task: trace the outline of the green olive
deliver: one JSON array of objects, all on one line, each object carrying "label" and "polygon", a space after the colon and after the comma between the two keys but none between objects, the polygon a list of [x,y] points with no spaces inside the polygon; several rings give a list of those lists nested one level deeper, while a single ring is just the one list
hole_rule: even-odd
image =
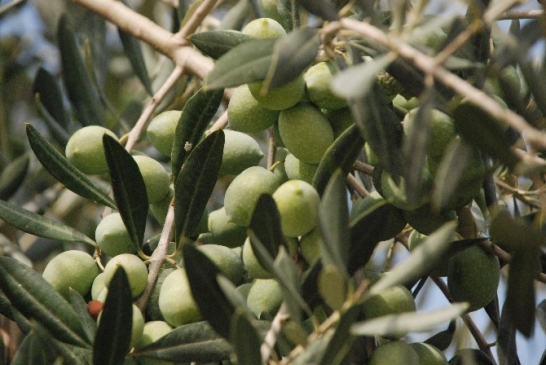
[{"label": "green olive", "polygon": [[147,135],[152,145],[161,153],[170,157],[174,140],[174,136],[177,124],[181,117],[182,111],[171,110],[160,113],[152,119],[147,128]]},{"label": "green olive", "polygon": [[108,166],[106,160],[103,143],[103,136],[107,134],[117,140],[117,136],[112,131],[100,126],[93,125],[84,127],[75,132],[70,138],[66,146],[65,153],[67,159],[83,173],[91,175],[103,174],[108,172]]}]

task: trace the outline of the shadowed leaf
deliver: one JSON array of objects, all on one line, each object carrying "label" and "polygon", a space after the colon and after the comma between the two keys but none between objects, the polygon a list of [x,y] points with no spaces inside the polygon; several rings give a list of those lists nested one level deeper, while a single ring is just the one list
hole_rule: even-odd
[{"label": "shadowed leaf", "polygon": [[136,250],[140,250],[144,240],[144,234],[149,204],[145,184],[142,175],[136,162],[132,156],[123,148],[119,142],[109,135],[105,134],[103,138],[104,149],[117,208]]},{"label": "shadowed leaf", "polygon": [[210,31],[195,33],[189,36],[189,39],[200,51],[214,59],[218,59],[227,52],[238,45],[251,40],[256,40],[255,37],[232,30],[213,30],[215,31]]},{"label": "shadowed leaf", "polygon": [[455,333],[456,325],[456,321],[451,321],[447,329],[440,332],[432,336],[423,342],[434,346],[444,352],[450,345],[453,339]]},{"label": "shadowed leaf", "polygon": [[253,365],[261,363],[261,355],[260,348],[262,341],[261,337],[256,329],[249,320],[246,314],[241,310],[237,309],[233,315],[231,322],[230,341],[233,345],[237,356],[237,363],[240,365]]},{"label": "shadowed leaf", "polygon": [[311,13],[320,17],[326,21],[335,21],[339,19],[338,13],[336,8],[332,1],[328,0],[298,0],[299,4]]},{"label": "shadowed leaf", "polygon": [[24,180],[27,175],[30,161],[28,154],[23,154],[12,161],[1,171],[0,178],[0,200],[6,200],[10,198],[18,189],[22,184]]},{"label": "shadowed leaf", "polygon": [[56,80],[50,73],[41,67],[37,71],[34,81],[33,90],[34,94],[39,94],[39,98],[44,107],[51,116],[62,128],[66,130],[70,123],[70,118],[64,107],[63,96]]},{"label": "shadowed leaf", "polygon": [[[272,258],[277,257],[280,245],[287,247],[287,243],[281,228],[280,214],[273,198],[270,194],[262,194],[259,198],[254,209],[251,220],[250,228],[266,249]],[[262,266],[266,265],[266,262],[262,262],[258,256],[258,260]]]},{"label": "shadowed leaf", "polygon": [[149,76],[147,71],[140,43],[140,41],[135,38],[131,35],[125,32],[118,28],[118,33],[122,43],[124,51],[130,62],[135,73],[139,79],[150,96],[153,96],[152,84]]},{"label": "shadowed leaf", "polygon": [[343,313],[332,337],[328,343],[323,355],[318,364],[321,365],[328,365],[341,364],[346,355],[349,351],[354,340],[350,333],[350,328],[357,319],[361,310],[359,306],[352,306]]}]

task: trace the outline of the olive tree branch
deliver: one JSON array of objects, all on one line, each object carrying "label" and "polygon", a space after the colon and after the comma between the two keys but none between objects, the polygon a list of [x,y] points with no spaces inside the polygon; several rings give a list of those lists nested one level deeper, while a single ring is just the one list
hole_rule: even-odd
[{"label": "olive tree branch", "polygon": [[176,39],[182,44],[188,44],[186,37],[193,34],[210,12],[214,9],[217,4],[219,0],[204,0],[198,8],[190,18],[183,26],[181,30],[172,37]]},{"label": "olive tree branch", "polygon": [[160,269],[167,255],[168,245],[171,239],[174,225],[174,205],[171,201],[167,214],[158,245],[156,249],[154,250],[150,260],[149,270],[147,286],[142,294],[139,298],[136,304],[142,310],[146,307],[158,277]]},{"label": "olive tree branch", "polygon": [[389,36],[379,29],[369,24],[351,19],[341,19],[340,21],[331,23],[324,28],[324,33],[328,34],[336,32],[343,29],[352,31],[390,49],[395,52],[400,56],[406,59],[425,72],[431,74],[436,79],[470,101],[478,105],[485,111],[496,119],[505,123],[521,133],[524,138],[531,144],[539,146],[546,147],[546,135],[533,127],[519,115],[510,110],[503,108],[498,102],[482,91],[476,88],[466,81],[457,76],[438,64],[435,59],[420,52],[416,49],[400,40]]},{"label": "olive tree branch", "polygon": [[499,15],[497,19],[500,20],[527,19],[539,19],[544,16],[544,11],[542,10],[527,10],[525,11],[508,11],[503,13]]}]

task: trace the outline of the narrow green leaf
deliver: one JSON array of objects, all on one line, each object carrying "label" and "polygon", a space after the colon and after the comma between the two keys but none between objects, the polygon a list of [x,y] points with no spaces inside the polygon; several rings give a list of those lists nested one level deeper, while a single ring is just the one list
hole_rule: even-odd
[{"label": "narrow green leaf", "polygon": [[467,141],[472,145],[484,153],[494,158],[507,165],[508,167],[513,168],[519,163],[520,159],[513,151],[504,131],[500,123],[477,105],[469,103],[461,103],[455,110],[453,115],[456,131]]},{"label": "narrow green leaf", "polygon": [[79,242],[94,246],[96,245],[94,241],[82,233],[64,224],[24,209],[16,205],[0,200],[0,218],[9,224],[20,230],[37,236],[65,242]]},{"label": "narrow green leaf", "polygon": [[70,300],[72,307],[78,316],[86,333],[88,338],[95,338],[97,325],[94,319],[90,316],[85,299],[76,291],[70,288],[69,292]]},{"label": "narrow green leaf", "polygon": [[94,182],[79,170],[60,153],[44,138],[39,133],[32,125],[28,124],[26,126],[27,136],[31,147],[38,159],[44,167],[56,180],[60,182],[70,190],[81,196],[91,200],[95,202],[100,203],[115,209],[115,204],[111,197]]},{"label": "narrow green leaf", "polygon": [[384,205],[372,207],[368,212],[364,212],[353,220],[350,224],[350,237],[348,270],[351,275],[359,268],[363,266],[369,261],[378,242],[392,238],[402,230],[406,224],[402,211],[390,204],[384,204]]},{"label": "narrow green leaf", "polygon": [[349,259],[350,229],[349,231],[349,212],[347,200],[347,190],[345,180],[345,174],[341,169],[337,169],[334,173],[325,189],[320,203],[319,216],[319,223],[323,238],[321,247],[322,259],[325,266],[331,264],[335,266],[341,275],[348,277],[347,266]]},{"label": "narrow green leaf", "polygon": [[237,358],[237,363],[240,365],[253,365],[262,363],[260,348],[262,340],[255,327],[252,325],[247,316],[242,310],[236,309],[231,321],[230,342],[233,344]]},{"label": "narrow green leaf", "polygon": [[377,84],[374,84],[372,91],[364,97],[356,99],[350,99],[349,104],[357,126],[359,127],[365,141],[370,144],[384,170],[388,172],[394,177],[396,182],[399,176],[403,175],[403,152],[402,148],[403,130],[398,118],[395,114],[393,110],[389,108],[380,88]]},{"label": "narrow green leaf", "polygon": [[456,321],[454,320],[449,324],[447,329],[440,332],[432,336],[423,342],[434,346],[442,351],[444,351],[449,347],[452,342],[455,333],[456,327]]},{"label": "narrow green leaf", "polygon": [[33,89],[34,94],[39,94],[39,98],[45,108],[55,121],[59,123],[60,126],[66,130],[70,124],[70,117],[64,106],[62,93],[58,84],[54,77],[47,71],[40,66],[34,80]]},{"label": "narrow green leaf", "polygon": [[353,125],[343,132],[326,151],[318,167],[313,181],[313,185],[316,189],[318,193],[322,196],[325,189],[332,175],[336,169],[341,168],[346,174],[353,170],[353,166],[356,159],[361,152],[364,144],[364,140],[357,125]]},{"label": "narrow green leaf", "polygon": [[453,320],[465,312],[468,307],[466,302],[461,304],[455,304],[445,308],[423,312],[410,312],[384,316],[354,324],[351,328],[351,334],[359,336],[374,336],[372,335],[387,336],[402,333],[426,331],[435,326],[444,322]]},{"label": "narrow green leaf", "polygon": [[318,279],[318,284],[319,292],[326,303],[334,310],[340,310],[345,302],[346,299],[347,275],[340,272],[339,268],[331,264],[326,264],[320,273]]},{"label": "narrow green leaf", "polygon": [[293,31],[286,36],[278,40],[274,47],[271,63],[264,84],[267,91],[286,84],[300,76],[316,57],[319,51],[320,41],[317,30],[312,28],[302,28]]},{"label": "narrow green leaf", "polygon": [[6,200],[10,198],[18,189],[22,184],[27,174],[29,166],[29,155],[25,153],[11,161],[2,171],[0,175],[0,200]]},{"label": "narrow green leaf", "polygon": [[124,49],[124,51],[130,62],[135,73],[139,79],[150,96],[153,96],[152,84],[147,70],[142,51],[140,41],[129,34],[118,28],[118,33]]},{"label": "narrow green leaf", "polygon": [[188,39],[204,54],[214,59],[218,59],[219,58],[233,48],[245,42],[256,39],[255,37],[233,30],[213,30],[215,31],[210,31],[195,33],[189,36]]},{"label": "narrow green leaf", "polygon": [[228,300],[219,285],[216,277],[222,273],[208,257],[191,244],[183,244],[182,249],[186,271],[192,295],[199,308],[202,315],[219,334],[229,340],[231,318],[235,309]]},{"label": "narrow green leaf", "polygon": [[35,104],[40,116],[41,116],[47,125],[48,129],[55,141],[56,141],[62,146],[66,146],[70,137],[69,132],[62,127],[50,114],[42,103],[40,98],[40,94],[35,94]]},{"label": "narrow green leaf", "polygon": [[[281,228],[280,214],[273,198],[270,194],[262,194],[259,198],[252,214],[251,222],[249,227],[267,250],[271,258],[276,257],[279,251],[279,247],[282,246],[287,247],[287,243]],[[261,262],[258,255],[258,261],[264,266],[266,263]]]},{"label": "narrow green leaf", "polygon": [[279,282],[283,293],[283,298],[290,314],[290,318],[297,324],[301,325],[303,308],[309,315],[311,312],[307,305],[301,296],[300,289],[300,278],[298,269],[293,260],[284,247],[281,247],[274,261],[275,274],[282,273],[282,278],[279,278]]},{"label": "narrow green leaf", "polygon": [[410,283],[426,274],[443,258],[443,254],[449,246],[450,240],[457,225],[456,220],[445,224],[437,230],[427,237],[428,238],[414,250],[409,257],[389,271],[389,275],[385,275],[376,283],[371,288],[369,294],[371,296],[379,293],[393,285]]},{"label": "narrow green leaf", "polygon": [[53,336],[61,341],[83,347],[89,347],[90,342],[76,313],[60,294],[56,291],[43,279],[41,275],[30,268],[9,257],[0,257],[0,288],[18,311],[26,317],[34,319],[50,331]]},{"label": "narrow green leaf", "polygon": [[511,364],[519,365],[521,364],[518,357],[516,339],[516,329],[514,323],[510,318],[509,310],[509,306],[505,305],[503,307],[497,339],[497,355],[499,359],[499,365],[513,365]]},{"label": "narrow green leaf", "polygon": [[396,55],[392,53],[389,53],[371,61],[365,62],[355,66],[346,69],[338,73],[334,78],[332,84],[332,90],[339,96],[347,99],[352,98],[365,98],[372,90],[376,81],[377,74],[383,70],[396,59]]},{"label": "narrow green leaf", "polygon": [[133,354],[138,359],[147,357],[160,359],[168,361],[205,363],[212,362],[217,362],[228,359],[233,352],[233,348],[228,341],[220,336],[211,326],[208,322],[203,321],[180,326],[175,329],[154,343],[144,348],[137,351]]},{"label": "narrow green leaf", "polygon": [[232,306],[235,308],[243,310],[247,314],[249,318],[254,318],[255,316],[252,311],[248,308],[246,299],[237,289],[237,288],[230,279],[222,275],[217,275],[217,281],[219,286]]},{"label": "narrow green leaf", "polygon": [[354,339],[350,334],[350,328],[357,319],[361,311],[360,306],[352,306],[342,313],[339,322],[333,335],[328,343],[323,355],[318,364],[321,365],[334,365],[341,364],[346,355],[349,351],[354,340]]},{"label": "narrow green leaf", "polygon": [[273,50],[276,39],[259,39],[245,42],[233,48],[217,60],[214,68],[204,80],[204,88],[210,90],[237,86],[254,81],[265,79],[271,62]]},{"label": "narrow green leaf", "polygon": [[101,102],[97,91],[87,72],[84,61],[80,52],[75,36],[75,32],[69,24],[66,15],[60,18],[57,31],[58,42],[61,55],[61,60],[64,78],[64,83],[68,92],[68,96],[74,108],[79,121],[84,125],[93,125],[95,124],[104,125],[104,108]]},{"label": "narrow green leaf", "polygon": [[117,365],[122,364],[126,354],[129,350],[132,328],[132,314],[133,308],[131,291],[126,273],[124,269],[120,267],[116,270],[110,283],[108,292],[101,315],[95,338],[93,353],[93,364],[98,365]]},{"label": "narrow green leaf", "polygon": [[105,134],[103,138],[104,149],[117,208],[121,216],[125,226],[135,246],[135,250],[140,250],[144,240],[144,235],[149,205],[145,184],[142,175],[136,162],[132,156],[123,148],[120,143],[109,135]]},{"label": "narrow green leaf", "polygon": [[222,18],[219,25],[217,29],[220,30],[237,30],[242,29],[250,14],[251,8],[252,7],[251,0],[239,0],[230,8]]},{"label": "narrow green leaf", "polygon": [[196,146],[181,169],[176,180],[175,187],[175,205],[174,209],[175,219],[175,242],[179,243],[181,237],[191,237],[195,236],[196,229],[205,209],[216,182],[222,159],[225,138],[222,129],[212,133]]},{"label": "narrow green leaf", "polygon": [[339,20],[337,10],[333,2],[329,0],[298,0],[298,3],[312,14],[316,15],[326,21],[335,21]]},{"label": "narrow green leaf", "polygon": [[201,140],[206,129],[216,112],[221,103],[223,96],[223,90],[205,91],[201,89],[187,101],[185,105],[175,131],[173,145],[173,149],[171,155],[171,163],[173,174],[176,177],[187,157],[191,151]]},{"label": "narrow green leaf", "polygon": [[13,365],[47,365],[51,362],[47,359],[46,349],[40,339],[33,330],[28,334],[27,334],[18,348],[16,353],[11,363]]}]

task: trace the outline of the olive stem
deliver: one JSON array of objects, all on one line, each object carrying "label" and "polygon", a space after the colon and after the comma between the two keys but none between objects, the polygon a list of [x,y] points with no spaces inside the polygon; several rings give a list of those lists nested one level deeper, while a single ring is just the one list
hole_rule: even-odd
[{"label": "olive stem", "polygon": [[499,15],[498,20],[524,19],[539,19],[544,15],[544,11],[542,10],[532,10],[520,11],[514,10],[516,11],[511,11],[505,12]]},{"label": "olive stem", "polygon": [[156,282],[161,267],[167,255],[168,245],[172,236],[172,232],[174,224],[174,205],[171,201],[167,214],[158,245],[150,258],[149,272],[147,285],[143,293],[139,298],[136,304],[142,311],[146,306]]},{"label": "olive stem", "polygon": [[357,193],[363,198],[364,198],[369,195],[369,191],[351,174],[348,174],[346,180],[349,184],[350,186],[354,188]]},{"label": "olive stem", "polygon": [[[465,324],[476,341],[480,349],[481,350],[486,353],[489,358],[493,361],[494,358],[489,345],[478,328],[468,314],[461,314],[461,318]],[[453,303],[454,301],[450,294],[447,286],[441,278],[437,277],[431,277],[434,282],[442,292],[449,302]]]},{"label": "olive stem", "polygon": [[139,139],[142,134],[145,130],[154,112],[159,104],[183,74],[184,68],[180,66],[176,66],[166,81],[151,99],[149,103],[128,135],[128,139],[125,148],[128,152],[130,152]]},{"label": "olive stem", "polygon": [[288,308],[286,302],[287,301],[283,301],[278,311],[271,324],[271,326],[265,336],[264,341],[261,346],[260,349],[262,364],[267,364],[276,343],[278,334],[281,332],[283,323],[286,319],[288,315]]},{"label": "olive stem", "polygon": [[[437,60],[420,52],[408,44],[399,39],[389,36],[379,29],[369,24],[352,19],[345,18],[337,22],[332,22],[323,28],[324,34],[334,33],[344,29],[352,31],[388,48],[395,52],[400,56],[406,59],[426,73],[429,73],[442,83],[452,89],[457,93],[480,107],[496,119],[505,123],[521,133],[527,140],[531,144],[546,147],[546,135],[533,127],[519,115],[508,109],[504,109],[496,100],[438,64]],[[487,21],[492,17],[485,15]]]}]

